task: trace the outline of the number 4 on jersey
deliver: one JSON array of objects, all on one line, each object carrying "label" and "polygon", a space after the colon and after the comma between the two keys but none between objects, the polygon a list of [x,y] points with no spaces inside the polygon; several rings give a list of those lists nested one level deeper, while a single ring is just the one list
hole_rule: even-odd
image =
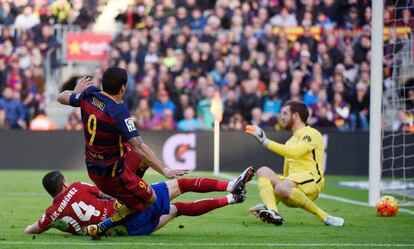
[{"label": "number 4 on jersey", "polygon": [[98,216],[100,215],[100,211],[99,210],[95,210],[95,208],[94,206],[85,204],[83,201],[81,201],[77,203],[74,203],[71,205],[74,211],[81,221],[89,221],[92,215],[94,216]]}]

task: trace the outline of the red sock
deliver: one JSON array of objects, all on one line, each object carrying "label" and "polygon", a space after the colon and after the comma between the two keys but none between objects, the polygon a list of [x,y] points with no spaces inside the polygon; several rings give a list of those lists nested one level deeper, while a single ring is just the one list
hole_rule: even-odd
[{"label": "red sock", "polygon": [[194,216],[198,216],[206,213],[218,208],[228,205],[228,201],[226,196],[221,198],[211,199],[201,200],[193,202],[177,202],[172,204],[176,206],[178,215]]},{"label": "red sock", "polygon": [[178,180],[177,178],[178,185],[182,193],[189,192],[203,192],[222,191],[226,191],[229,182],[220,180],[205,178],[179,178]]}]

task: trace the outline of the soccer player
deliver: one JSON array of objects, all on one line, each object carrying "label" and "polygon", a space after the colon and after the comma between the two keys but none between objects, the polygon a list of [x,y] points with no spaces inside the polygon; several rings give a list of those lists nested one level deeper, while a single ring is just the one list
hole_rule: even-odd
[{"label": "soccer player", "polygon": [[313,214],[322,222],[327,225],[339,227],[343,226],[344,222],[342,218],[329,215],[321,209],[313,202],[318,196],[324,185],[324,176],[321,167],[324,156],[324,144],[321,134],[315,129],[305,124],[309,114],[306,106],[303,102],[289,101],[282,107],[280,118],[281,123],[284,128],[293,132],[293,136],[284,144],[275,142],[267,138],[263,130],[259,126],[246,125],[245,132],[251,135],[263,146],[269,150],[285,157],[284,164],[283,175],[276,174],[273,170],[268,167],[262,167],[257,170],[258,183],[259,193],[263,203],[251,208],[250,211],[264,222],[277,225],[281,225],[285,222],[278,210],[277,204],[280,200],[289,207],[300,207]]},{"label": "soccer player", "polygon": [[42,183],[45,189],[53,197],[53,203],[46,211],[38,221],[33,224],[26,227],[25,233],[40,233],[47,230],[52,227],[77,235],[81,235],[85,234],[83,228],[91,224],[97,224],[108,217],[112,215],[115,211],[114,207],[115,199],[103,193],[96,187],[85,183],[77,182],[69,185],[60,171],[55,170],[48,173],[43,177]]},{"label": "soccer player", "polygon": [[[246,183],[251,180],[254,175],[254,171],[252,167],[248,167],[239,177],[232,181],[227,181],[205,178],[182,178],[177,180],[173,180],[151,185],[158,197],[156,202],[143,212],[126,221],[124,225],[109,230],[109,234],[136,235],[148,235],[162,227],[175,217],[182,215],[191,216],[198,216],[204,214],[213,210],[231,204],[240,203],[245,200],[245,191]],[[42,233],[50,228],[54,228],[77,235],[86,235],[85,228],[91,224],[96,224],[113,214],[120,205],[116,200],[104,194],[96,187],[84,183],[76,182],[69,185],[60,171],[51,171],[45,175],[42,181],[43,185],[46,190],[53,198],[53,204],[48,208],[43,216],[35,223],[26,227],[25,233]],[[170,203],[171,200],[184,193],[189,192],[211,192],[214,191],[229,191],[230,193],[224,197],[212,199],[205,199],[193,202],[182,202]]]},{"label": "soccer player", "polygon": [[[62,104],[81,108],[81,115],[84,128],[85,144],[85,160],[89,176],[96,186],[105,193],[116,198],[125,204],[112,216],[97,225],[88,226],[88,234],[94,239],[99,239],[104,232],[122,222],[132,213],[142,212],[155,202],[157,197],[150,185],[138,176],[133,169],[138,168],[142,161],[146,165],[152,168],[169,179],[186,174],[188,170],[175,170],[167,167],[157,158],[152,150],[144,143],[136,128],[128,110],[123,101],[127,86],[127,73],[124,69],[112,67],[107,69],[102,75],[102,91],[94,86],[88,77],[81,78],[73,91],[63,91],[58,97],[58,101]],[[128,144],[132,149],[128,151]]]}]

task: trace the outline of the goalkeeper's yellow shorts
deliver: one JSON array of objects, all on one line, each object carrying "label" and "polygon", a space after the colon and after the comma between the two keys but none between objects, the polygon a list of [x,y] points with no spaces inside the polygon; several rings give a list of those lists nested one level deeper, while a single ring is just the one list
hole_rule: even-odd
[{"label": "goalkeeper's yellow shorts", "polygon": [[318,196],[324,185],[324,180],[322,176],[321,180],[317,183],[316,184],[317,179],[315,179],[313,175],[311,173],[307,172],[296,172],[291,174],[286,177],[282,176],[279,176],[280,180],[287,179],[292,181],[296,183],[299,190],[303,192],[306,196],[312,200],[315,200]]}]

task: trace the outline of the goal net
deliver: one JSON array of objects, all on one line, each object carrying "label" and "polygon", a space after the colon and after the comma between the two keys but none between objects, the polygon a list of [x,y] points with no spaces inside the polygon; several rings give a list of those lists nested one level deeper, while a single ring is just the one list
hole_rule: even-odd
[{"label": "goal net", "polygon": [[412,203],[414,195],[414,70],[413,37],[414,19],[411,14],[414,13],[414,6],[411,0],[388,0],[384,1],[383,66],[382,124],[382,144],[381,155],[382,171],[380,188],[381,194],[390,194],[395,196],[403,203]]}]

